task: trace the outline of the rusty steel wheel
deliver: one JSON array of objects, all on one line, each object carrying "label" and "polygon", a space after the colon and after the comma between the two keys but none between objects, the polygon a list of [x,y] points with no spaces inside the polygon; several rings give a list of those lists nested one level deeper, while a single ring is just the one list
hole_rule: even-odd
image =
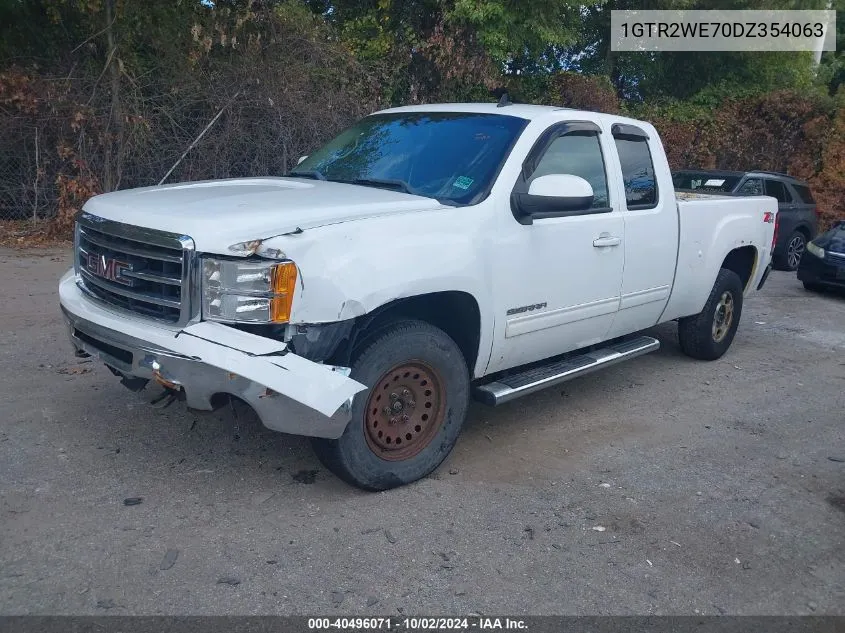
[{"label": "rusty steel wheel", "polygon": [[379,458],[390,461],[406,460],[419,454],[437,434],[444,421],[446,408],[443,380],[435,369],[421,360],[413,360],[393,367],[380,377],[371,391],[366,405],[364,422],[367,444]]},{"label": "rusty steel wheel", "polygon": [[367,490],[387,490],[419,480],[434,471],[447,457],[457,441],[466,417],[470,392],[470,373],[464,354],[452,338],[442,330],[426,322],[408,319],[385,325],[362,343],[351,363],[351,378],[370,388],[355,395],[350,414],[351,420],[339,438],[312,438],[312,445],[321,462],[344,481]]}]

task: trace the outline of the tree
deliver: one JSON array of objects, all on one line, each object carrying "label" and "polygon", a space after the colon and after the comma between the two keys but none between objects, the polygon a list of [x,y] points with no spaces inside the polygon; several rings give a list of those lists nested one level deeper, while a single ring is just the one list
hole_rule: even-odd
[{"label": "tree", "polygon": [[845,0],[833,0],[828,3],[828,8],[837,10],[836,33],[836,50],[823,53],[820,66],[818,70],[819,80],[827,86],[830,95],[835,95],[845,80],[845,43]]},{"label": "tree", "polygon": [[581,2],[568,0],[308,0],[308,6],[335,26],[343,39],[360,58],[374,67],[381,67],[386,91],[391,102],[404,102],[435,98],[445,99],[488,98],[488,89],[500,82],[502,73],[520,74],[547,71],[557,67],[557,51],[574,42],[578,35]]}]

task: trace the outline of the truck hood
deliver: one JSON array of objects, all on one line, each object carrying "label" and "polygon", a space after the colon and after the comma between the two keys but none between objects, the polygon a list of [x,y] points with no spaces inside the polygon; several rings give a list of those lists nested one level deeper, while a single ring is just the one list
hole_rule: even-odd
[{"label": "truck hood", "polygon": [[324,181],[279,177],[267,177],[205,181],[123,190],[100,195],[89,200],[84,207],[85,212],[117,222],[191,236],[200,252],[227,253],[229,245],[241,242],[272,237],[285,233],[366,218],[441,208],[441,204],[434,199],[378,188]]}]

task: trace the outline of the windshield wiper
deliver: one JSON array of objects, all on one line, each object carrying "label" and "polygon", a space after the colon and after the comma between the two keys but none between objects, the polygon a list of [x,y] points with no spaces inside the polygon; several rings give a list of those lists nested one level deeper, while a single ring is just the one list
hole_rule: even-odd
[{"label": "windshield wiper", "polygon": [[344,181],[352,184],[382,188],[397,189],[405,193],[416,195],[422,195],[414,189],[406,182],[402,180],[396,179],[366,178],[355,178],[355,179]]},{"label": "windshield wiper", "polygon": [[317,170],[305,170],[301,171],[291,170],[288,175],[294,176],[314,179],[316,180],[325,181],[327,180],[326,176]]},{"label": "windshield wiper", "polygon": [[[425,197],[432,197],[418,191],[403,180],[397,179],[366,178],[344,179],[333,179],[329,182],[335,182],[365,186],[398,190],[404,193]],[[310,178],[322,181],[329,181],[326,176],[317,170],[307,170],[299,171],[291,170],[288,175],[292,176]],[[451,200],[446,200],[436,199],[442,204],[450,206],[461,206]]]}]

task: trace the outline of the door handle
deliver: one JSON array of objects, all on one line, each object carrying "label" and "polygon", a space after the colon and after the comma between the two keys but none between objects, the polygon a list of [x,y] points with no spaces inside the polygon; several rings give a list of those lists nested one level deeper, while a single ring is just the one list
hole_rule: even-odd
[{"label": "door handle", "polygon": [[617,246],[621,244],[621,238],[617,237],[613,237],[608,235],[603,235],[593,240],[593,246],[597,248],[606,247],[612,247]]}]

